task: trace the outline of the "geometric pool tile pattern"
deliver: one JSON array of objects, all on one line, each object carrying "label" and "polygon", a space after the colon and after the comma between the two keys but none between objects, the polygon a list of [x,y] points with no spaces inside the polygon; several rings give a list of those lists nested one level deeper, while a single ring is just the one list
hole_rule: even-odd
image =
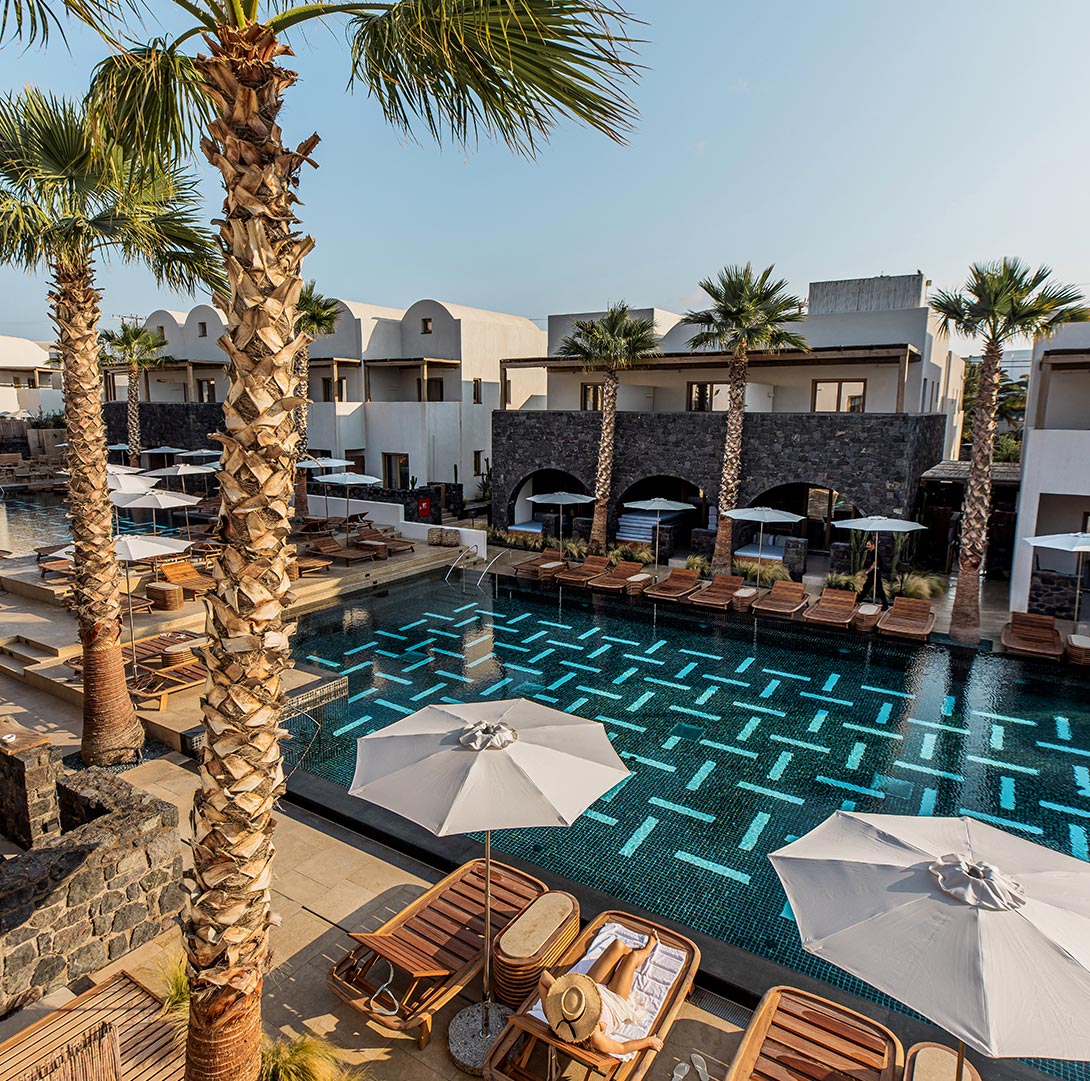
[{"label": "geometric pool tile pattern", "polygon": [[[284,747],[289,762],[306,747],[301,767],[346,786],[352,776],[356,739],[428,704],[523,696],[602,722],[632,774],[567,830],[523,830],[493,835],[498,847],[875,1001],[890,1002],[860,982],[801,951],[789,907],[766,854],[807,831],[837,809],[916,815],[970,815],[1085,860],[1090,858],[1090,682],[1057,667],[761,621],[704,618],[689,610],[529,586],[467,575],[463,586],[428,577],[303,617],[293,650],[297,658],[349,678],[345,713],[316,736],[298,719],[298,739]],[[1084,1064],[1035,1063],[1060,1076],[1087,1081],[1090,1071]]]}]

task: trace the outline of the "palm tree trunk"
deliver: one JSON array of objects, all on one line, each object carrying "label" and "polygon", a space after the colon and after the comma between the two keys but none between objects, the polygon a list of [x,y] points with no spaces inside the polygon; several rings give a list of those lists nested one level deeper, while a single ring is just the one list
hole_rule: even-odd
[{"label": "palm tree trunk", "polygon": [[284,91],[296,77],[276,64],[276,58],[291,51],[266,28],[255,23],[240,31],[222,26],[208,56],[195,61],[218,114],[201,146],[208,160],[221,171],[226,194],[220,232],[229,284],[226,331],[219,343],[228,356],[229,388],[223,405],[225,432],[216,437],[223,445],[219,531],[226,549],[213,567],[218,589],[209,597],[207,664],[211,678],[202,703],[206,739],[194,809],[194,886],[184,930],[191,998],[186,1061],[186,1081],[255,1081],[260,1071],[262,977],[267,965],[274,800],[283,789],[279,720],[292,626],[283,621],[291,584],[287,573],[296,434],[293,411],[297,404],[295,358],[306,337],[295,335],[296,306],[302,286],[301,263],[314,241],[295,232],[294,193],[300,169],[318,140],[314,135],[294,152],[285,149],[277,121]]},{"label": "palm tree trunk", "polygon": [[139,367],[131,362],[128,366],[127,406],[127,439],[129,446],[128,455],[130,467],[140,467],[141,445],[141,436],[139,414]]},{"label": "palm tree trunk", "polygon": [[721,481],[718,499],[718,517],[716,539],[711,562],[711,573],[730,574],[733,549],[733,519],[724,516],[724,512],[736,509],[740,482],[748,355],[744,345],[733,356],[730,371],[728,410],[722,462]]},{"label": "palm tree trunk", "polygon": [[[296,371],[297,375],[296,396],[306,400],[302,404],[295,407],[294,416],[298,436],[295,452],[295,461],[305,458],[308,452],[309,357],[309,348],[304,345],[299,351],[296,358]],[[295,514],[304,517],[309,511],[307,490],[308,470],[295,469]]]},{"label": "palm tree trunk", "polygon": [[996,411],[1001,374],[1002,348],[997,340],[990,338],[986,342],[979,370],[977,395],[973,411],[973,435],[969,475],[963,502],[959,554],[959,567],[951,616],[950,635],[954,640],[966,644],[977,644],[980,640],[980,574],[987,548],[988,521],[990,512],[992,479],[991,474],[997,423]]},{"label": "palm tree trunk", "polygon": [[595,502],[591,529],[587,550],[588,555],[605,555],[608,538],[607,528],[616,432],[616,407],[618,380],[615,372],[607,370],[604,376],[602,402],[601,432],[595,486]]},{"label": "palm tree trunk", "polygon": [[135,760],[144,742],[144,733],[128,692],[121,643],[120,571],[114,553],[112,509],[106,484],[106,438],[102,407],[98,331],[100,293],[95,289],[93,271],[89,261],[81,267],[54,267],[54,288],[49,297],[62,355],[69,478],[69,518],[74,547],[74,608],[83,650],[83,684],[84,698],[81,755],[87,765],[110,765]]}]

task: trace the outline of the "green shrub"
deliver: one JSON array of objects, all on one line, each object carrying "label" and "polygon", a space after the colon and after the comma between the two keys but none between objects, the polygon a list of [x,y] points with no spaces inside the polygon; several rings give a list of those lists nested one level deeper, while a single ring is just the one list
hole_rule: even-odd
[{"label": "green shrub", "polygon": [[828,588],[852,591],[858,593],[864,587],[865,575],[861,572],[856,574],[830,573],[825,576],[823,585]]},{"label": "green shrub", "polygon": [[584,559],[587,553],[588,543],[585,539],[579,538],[571,538],[564,542],[563,549],[564,556],[574,559]]},{"label": "green shrub", "polygon": [[686,569],[697,571],[701,577],[708,577],[710,574],[710,561],[707,556],[698,554],[690,554],[686,560]]},{"label": "green shrub", "polygon": [[919,599],[935,599],[943,596],[948,587],[948,581],[940,574],[924,572],[910,572],[903,575],[896,575],[892,580],[884,582],[888,595]]},{"label": "green shrub", "polygon": [[771,585],[775,581],[792,579],[790,573],[784,564],[778,561],[772,562],[742,559],[734,561],[734,573],[742,575],[747,581],[757,578],[759,584],[763,586]]},{"label": "green shrub", "polygon": [[651,563],[654,558],[654,553],[648,545],[631,544],[627,543],[618,546],[608,553],[609,560],[612,565],[625,561],[639,562],[645,564]]}]

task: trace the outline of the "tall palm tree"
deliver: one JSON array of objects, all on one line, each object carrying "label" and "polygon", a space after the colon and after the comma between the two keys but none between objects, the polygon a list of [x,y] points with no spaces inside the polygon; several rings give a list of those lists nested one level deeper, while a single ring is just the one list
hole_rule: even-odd
[{"label": "tall palm tree", "polygon": [[0,260],[30,271],[48,270],[53,283],[49,299],[63,363],[71,528],[74,545],[74,605],[83,651],[84,717],[81,750],[85,763],[102,765],[131,760],[143,744],[143,731],[128,694],[120,645],[120,576],[114,554],[111,510],[106,483],[106,445],[101,398],[98,333],[100,294],[95,286],[95,261],[102,256],[147,266],[161,284],[187,290],[216,276],[217,257],[209,235],[195,223],[200,204],[193,181],[176,170],[131,172],[131,161],[118,146],[103,151],[92,146],[83,108],[32,89],[0,99]]},{"label": "tall palm tree", "polygon": [[[373,95],[388,122],[409,133],[417,124],[439,139],[473,143],[480,133],[496,136],[517,151],[532,156],[562,117],[574,118],[620,141],[635,115],[621,83],[635,74],[625,12],[612,0],[401,0],[369,3],[274,0],[171,0],[192,22],[178,37],[120,51],[98,67],[88,99],[100,131],[125,135],[152,148],[186,149],[196,110],[206,130],[200,148],[222,177],[226,195],[219,229],[229,285],[223,346],[228,357],[219,533],[225,544],[209,609],[207,660],[211,682],[202,706],[209,735],[202,758],[202,786],[196,795],[195,888],[184,931],[193,994],[186,1060],[189,1081],[228,1077],[251,1081],[259,1073],[260,993],[267,954],[273,802],[283,786],[278,716],[291,629],[284,620],[295,451],[296,356],[306,337],[295,329],[304,258],[314,242],[297,230],[295,188],[319,141],[314,134],[293,149],[285,148],[278,119],[285,95],[297,76],[277,62],[291,52],[285,35],[304,24],[347,16],[352,80]],[[185,49],[204,43],[209,55],[190,56]]]},{"label": "tall palm tree", "polygon": [[[311,280],[302,287],[296,309],[295,330],[307,337],[296,355],[296,370],[297,380],[296,395],[304,400],[303,404],[296,405],[294,413],[298,437],[295,450],[296,463],[308,455],[308,428],[307,401],[309,397],[309,343],[321,336],[334,333],[340,313],[339,301],[317,292],[315,280]],[[307,471],[295,468],[295,514],[304,516],[308,510],[307,487]]]},{"label": "tall palm tree", "polygon": [[943,332],[954,330],[967,337],[983,337],[983,348],[972,415],[972,446],[969,475],[963,500],[958,572],[949,633],[954,640],[971,645],[980,641],[980,573],[985,559],[991,498],[991,477],[997,422],[997,409],[1004,347],[1013,339],[1025,337],[1033,339],[1047,337],[1064,324],[1090,320],[1090,309],[1083,305],[1083,294],[1073,286],[1050,282],[1051,269],[1043,265],[1035,271],[1016,257],[972,265],[961,291],[937,291],[930,299],[930,307],[940,317]]},{"label": "tall palm tree", "polygon": [[167,347],[167,340],[159,331],[123,320],[120,331],[106,329],[99,334],[103,363],[111,365],[124,365],[127,373],[127,431],[129,464],[134,467],[139,467],[142,447],[139,414],[139,380],[140,372],[174,360],[161,351]]},{"label": "tall palm tree", "polygon": [[689,340],[692,349],[714,349],[731,355],[728,371],[728,405],[718,505],[719,517],[710,570],[729,574],[733,550],[733,522],[725,513],[736,508],[741,476],[742,443],[749,350],[775,351],[783,348],[808,349],[806,339],[790,328],[805,318],[803,299],[787,292],[787,281],[772,278],[775,267],[770,265],[757,275],[748,261],[744,266],[728,265],[715,276],[698,283],[712,303],[708,309],[688,311],[682,321],[701,329]]},{"label": "tall palm tree", "polygon": [[44,0],[0,0],[0,39],[9,33],[12,37],[32,43],[38,40],[47,42],[52,29],[59,29],[64,34],[59,13],[63,13],[89,25],[106,24],[116,18],[125,0],[58,0],[54,3]]},{"label": "tall palm tree", "polygon": [[595,320],[575,320],[573,334],[564,338],[557,351],[558,355],[581,360],[585,372],[602,372],[601,431],[595,485],[595,504],[587,552],[593,555],[605,555],[607,543],[607,529],[615,444],[618,374],[640,360],[659,354],[660,338],[656,333],[653,320],[633,317],[627,304],[622,302],[610,306],[605,315]]}]

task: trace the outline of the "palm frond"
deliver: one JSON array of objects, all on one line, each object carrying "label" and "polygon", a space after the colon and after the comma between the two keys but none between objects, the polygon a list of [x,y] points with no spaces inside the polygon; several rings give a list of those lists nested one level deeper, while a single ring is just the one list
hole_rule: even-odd
[{"label": "palm frond", "polygon": [[634,19],[612,0],[399,0],[384,11],[356,16],[352,21],[352,84],[362,84],[376,97],[388,121],[409,135],[418,122],[440,143],[447,137],[460,144],[474,142],[483,134],[496,136],[519,153],[532,157],[563,116],[570,116],[621,142],[631,127],[636,112],[622,85],[636,77],[637,66],[627,57],[636,41],[626,33]]},{"label": "palm frond", "polygon": [[[193,58],[161,37],[146,44],[113,53],[95,67],[86,99],[87,114],[99,142],[114,142],[127,147],[138,148],[137,156],[143,164],[157,165],[164,160],[179,160],[190,152],[196,134],[213,116],[212,104],[203,92]],[[206,14],[201,26],[213,30],[216,24],[211,14]]]},{"label": "palm frond", "polygon": [[65,37],[60,12],[94,28],[105,31],[119,15],[121,6],[116,0],[59,0],[55,4],[45,0],[0,0],[0,42],[10,34],[12,38],[32,44],[39,41],[45,45],[53,29]]},{"label": "palm frond", "polygon": [[327,297],[317,291],[316,282],[311,280],[304,284],[296,307],[296,331],[307,334],[312,340],[335,331],[341,311],[340,303],[335,299]]},{"label": "palm frond", "polygon": [[572,332],[563,339],[557,350],[557,355],[580,360],[584,369],[589,371],[601,370],[615,372],[629,367],[637,361],[658,355],[660,351],[660,340],[652,319],[633,317],[627,304],[620,302],[610,306],[605,314],[598,319],[575,320]]}]

